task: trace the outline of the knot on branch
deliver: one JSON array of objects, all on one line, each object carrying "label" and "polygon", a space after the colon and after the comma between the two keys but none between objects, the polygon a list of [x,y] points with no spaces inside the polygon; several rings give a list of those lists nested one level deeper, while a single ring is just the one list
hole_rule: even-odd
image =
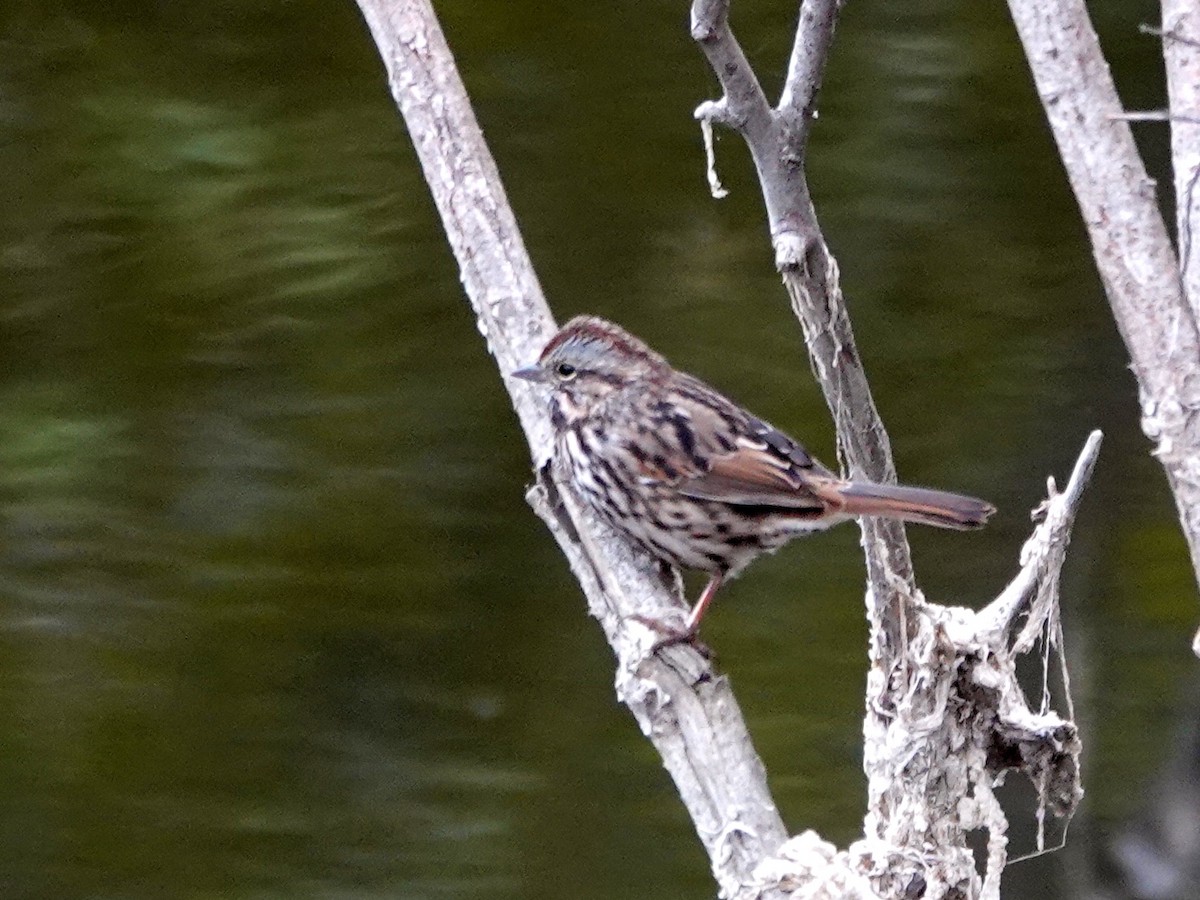
[{"label": "knot on branch", "polygon": [[1185,437],[1189,428],[1195,421],[1200,408],[1200,378],[1185,376],[1162,395],[1153,397],[1143,395],[1141,404],[1142,412],[1141,427],[1147,437],[1156,444],[1155,455],[1166,461],[1179,455],[1177,447],[1191,445]]},{"label": "knot on branch", "polygon": [[741,130],[745,123],[745,117],[735,113],[731,110],[726,98],[704,101],[697,106],[693,114],[694,118],[702,123],[721,125],[736,130]]},{"label": "knot on branch", "polygon": [[815,243],[805,234],[797,230],[787,229],[773,234],[773,241],[775,253],[775,264],[778,271],[782,273],[799,271],[804,272],[809,271],[811,263],[809,250]]},{"label": "knot on branch", "polygon": [[825,296],[830,285],[836,284],[837,272],[831,268],[836,266],[820,233],[799,212],[782,216],[772,232],[772,241],[775,252],[776,269],[782,274],[795,273],[813,282],[807,287],[814,292],[814,300],[829,300]]}]

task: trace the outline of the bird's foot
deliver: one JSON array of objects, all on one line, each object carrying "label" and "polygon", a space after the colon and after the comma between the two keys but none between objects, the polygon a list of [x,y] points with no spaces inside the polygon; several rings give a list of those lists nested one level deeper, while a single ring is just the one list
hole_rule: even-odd
[{"label": "bird's foot", "polygon": [[647,655],[653,654],[662,649],[683,644],[690,645],[706,659],[713,659],[713,652],[708,646],[698,639],[698,629],[694,626],[683,628],[678,628],[653,618],[638,614],[628,617],[662,636],[647,650]]}]

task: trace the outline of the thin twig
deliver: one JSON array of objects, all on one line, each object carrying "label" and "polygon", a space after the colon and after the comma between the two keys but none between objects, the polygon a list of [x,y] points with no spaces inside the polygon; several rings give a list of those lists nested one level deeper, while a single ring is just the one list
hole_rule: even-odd
[{"label": "thin twig", "polygon": [[815,117],[816,103],[832,41],[837,17],[841,4],[838,0],[806,0],[801,4],[800,18],[779,105],[779,111],[793,111],[807,120]]},{"label": "thin twig", "polygon": [[1116,121],[1129,121],[1134,122],[1143,121],[1166,122],[1180,122],[1190,124],[1200,124],[1200,118],[1190,116],[1171,114],[1168,110],[1133,111],[1109,114],[1108,119]]},{"label": "thin twig", "polygon": [[800,166],[804,160],[810,124],[817,116],[817,100],[832,41],[840,4],[839,0],[806,0],[801,4],[800,17],[783,90],[777,110],[777,115],[783,127],[783,147],[781,156],[785,163]]},{"label": "thin twig", "polygon": [[1194,47],[1200,47],[1200,41],[1188,38],[1181,35],[1174,29],[1166,30],[1160,27],[1151,25],[1147,23],[1140,23],[1138,27],[1139,32],[1149,35],[1159,37],[1165,42],[1178,43]]}]

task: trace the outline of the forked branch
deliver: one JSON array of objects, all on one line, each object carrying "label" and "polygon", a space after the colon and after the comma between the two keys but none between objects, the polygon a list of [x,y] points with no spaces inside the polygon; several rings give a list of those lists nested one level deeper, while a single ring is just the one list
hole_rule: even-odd
[{"label": "forked branch", "polygon": [[[824,241],[811,200],[804,165],[805,151],[838,11],[837,0],[807,0],[803,3],[782,99],[778,107],[762,109],[761,88],[748,104],[744,86],[759,83],[729,25],[729,0],[696,0],[692,7],[692,29],[724,93],[720,100],[703,103],[696,110],[697,118],[736,129],[746,141],[758,171],[778,268],[804,334],[813,367],[835,421],[840,460],[853,474],[884,483],[897,480],[889,438],[874,403],[842,297],[837,264]],[[902,525],[892,522],[863,519],[864,543],[872,603],[870,613],[881,670],[889,672],[899,667],[907,639],[902,629],[915,595],[910,554]]]},{"label": "forked branch", "polygon": [[[990,792],[995,763],[986,748],[1010,742],[1023,748],[1017,767],[1032,775],[1058,812],[1068,814],[1078,797],[1078,744],[1073,724],[1048,711],[1032,716],[1016,681],[1013,644],[991,645],[997,629],[1013,624],[979,621],[968,611],[925,605],[915,587],[906,537],[900,525],[863,520],[872,642],[865,728],[864,766],[870,780],[865,840],[857,846],[857,871],[867,873],[880,896],[902,896],[919,885],[972,897],[997,891],[1005,859],[1006,819]],[[729,2],[695,0],[692,25],[725,96],[698,106],[696,117],[736,129],[747,142],[759,174],[778,268],[805,336],[814,370],[836,422],[840,458],[850,471],[877,480],[895,479],[888,437],[875,406],[855,343],[840,287],[837,264],[826,245],[811,202],[803,162],[839,6],[836,0],[804,0],[783,96],[766,121],[728,112],[740,108],[739,85],[759,84],[729,26]],[[1040,624],[1057,623],[1057,575],[1062,556],[1053,554],[1028,571],[1028,582],[1043,585]],[[989,831],[989,864],[986,881],[980,883],[964,835],[976,827]],[[1061,546],[1040,530],[1028,546],[1064,547],[1069,518],[1063,525]],[[1100,440],[1096,435],[1082,458],[1093,457]],[[1083,466],[1076,484],[1084,482],[1091,463]],[[1032,732],[1019,732],[1022,721]]]}]

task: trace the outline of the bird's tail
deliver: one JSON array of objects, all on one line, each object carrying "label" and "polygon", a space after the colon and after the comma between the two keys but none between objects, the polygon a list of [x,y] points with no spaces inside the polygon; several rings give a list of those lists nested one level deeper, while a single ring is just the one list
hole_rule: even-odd
[{"label": "bird's tail", "polygon": [[968,530],[982,527],[995,509],[991,504],[976,498],[944,491],[896,485],[885,485],[861,481],[844,483],[838,491],[842,504],[842,511],[854,515],[877,516],[959,530]]}]

